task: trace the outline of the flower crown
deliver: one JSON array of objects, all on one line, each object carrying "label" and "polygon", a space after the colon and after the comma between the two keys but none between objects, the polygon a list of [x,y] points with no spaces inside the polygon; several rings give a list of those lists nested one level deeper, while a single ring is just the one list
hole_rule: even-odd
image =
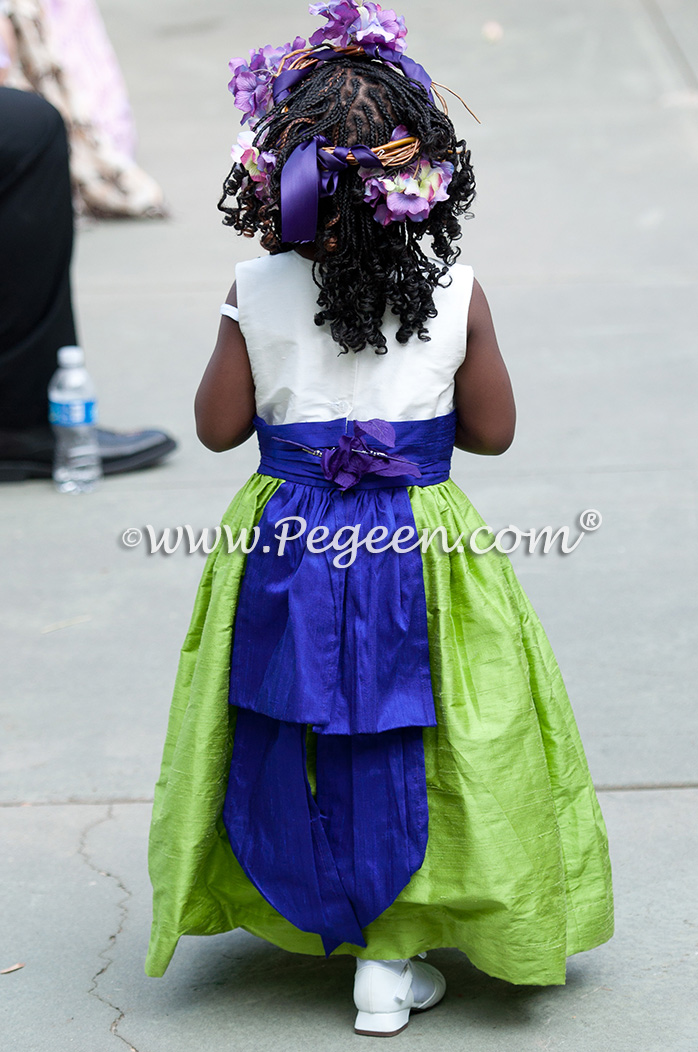
[{"label": "flower crown", "polygon": [[[308,45],[303,37],[275,48],[270,45],[251,51],[249,61],[236,57],[229,64],[232,76],[228,87],[250,130],[242,131],[230,155],[245,171],[241,189],[255,183],[254,194],[260,201],[269,200],[269,178],[276,164],[275,153],[255,147],[253,130],[273,106],[283,102],[294,88],[321,62],[331,61],[345,55],[364,54],[399,68],[405,76],[421,84],[433,105],[436,97],[447,114],[447,104],[424,68],[405,54],[407,29],[403,17],[372,2],[362,4],[353,0],[328,0],[310,5],[310,14],[324,16],[328,22],[311,36]],[[448,160],[434,163],[421,151],[421,142],[403,126],[398,126],[388,142],[374,148],[333,146],[324,136],[315,136],[295,148],[281,170],[281,202],[282,240],[287,243],[303,243],[315,240],[319,198],[331,196],[336,191],[339,173],[350,165],[357,166],[364,185],[363,200],[374,208],[374,218],[384,226],[394,222],[425,222],[436,203],[448,200],[448,187],[455,168]]]}]

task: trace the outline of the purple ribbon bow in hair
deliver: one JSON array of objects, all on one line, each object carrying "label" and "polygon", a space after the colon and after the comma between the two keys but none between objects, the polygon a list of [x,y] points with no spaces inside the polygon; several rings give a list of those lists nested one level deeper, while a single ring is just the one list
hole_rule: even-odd
[{"label": "purple ribbon bow in hair", "polygon": [[294,441],[274,436],[276,440],[292,445],[320,458],[323,475],[327,480],[335,483],[342,492],[358,483],[368,473],[387,477],[397,477],[402,476],[421,477],[421,472],[417,464],[398,455],[389,454],[370,448],[362,437],[366,434],[391,449],[395,444],[395,430],[389,422],[379,419],[353,422],[354,436],[341,435],[336,446],[322,449],[314,449]]},{"label": "purple ribbon bow in hair", "polygon": [[295,147],[283,166],[280,179],[281,200],[282,239],[283,243],[307,243],[315,240],[317,226],[319,198],[332,196],[336,192],[339,172],[348,167],[347,157],[350,152],[362,166],[368,168],[382,168],[381,162],[369,148],[359,144],[349,147],[335,147],[333,153],[326,152],[323,148],[332,145],[325,136],[315,136]]}]

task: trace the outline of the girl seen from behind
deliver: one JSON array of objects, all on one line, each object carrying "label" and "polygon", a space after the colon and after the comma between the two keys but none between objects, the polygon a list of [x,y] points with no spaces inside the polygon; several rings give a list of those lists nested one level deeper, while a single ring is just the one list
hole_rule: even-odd
[{"label": "girl seen from behind", "polygon": [[478,454],[502,454],[514,438],[515,406],[484,293],[459,256],[460,223],[475,197],[471,161],[424,68],[406,55],[404,19],[375,5],[333,0],[310,7],[328,21],[310,38],[233,61],[231,89],[252,130],[241,133],[221,203],[228,224],[244,235],[258,235],[267,254],[237,266],[214,352],[196,397],[197,430],[204,444],[217,451],[233,448],[257,432],[261,467],[237,495],[223,518],[232,535],[256,538],[248,553],[221,545],[208,559],[181,659],[153,815],[150,856],[155,911],[147,974],[163,975],[181,934],[211,934],[242,927],[291,952],[355,956],[356,1032],[389,1037],[407,1026],[411,1010],[430,1008],[442,999],[446,981],[435,968],[413,958],[435,947],[459,947],[479,969],[515,984],[564,984],[566,957],[600,944],[612,935],[612,895],[605,829],[564,685],[545,634],[504,554],[474,554],[466,540],[484,522],[448,475],[453,446]]}]

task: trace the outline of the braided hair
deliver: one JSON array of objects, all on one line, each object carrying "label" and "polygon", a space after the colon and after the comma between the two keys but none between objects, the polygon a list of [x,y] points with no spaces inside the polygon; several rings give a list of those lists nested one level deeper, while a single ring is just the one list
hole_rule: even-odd
[{"label": "braided hair", "polygon": [[[447,271],[461,252],[454,242],[462,236],[458,216],[467,216],[476,190],[466,142],[457,140],[451,119],[432,105],[423,87],[389,66],[362,55],[343,56],[332,61],[320,62],[292,91],[284,103],[274,106],[257,126],[254,144],[276,154],[276,165],[270,176],[268,199],[259,200],[241,165],[235,164],[226,179],[218,208],[225,214],[223,222],[248,238],[260,233],[262,246],[272,254],[289,250],[281,241],[280,176],[282,167],[296,146],[315,135],[325,135],[333,145],[376,147],[389,141],[396,126],[403,125],[422,142],[422,152],[433,162],[448,160],[455,166],[446,201],[436,203],[425,221],[390,222],[386,227],[375,221],[372,207],[363,201],[363,182],[354,166],[342,172],[335,195],[320,200],[313,275],[319,289],[316,325],[328,324],[333,338],[344,353],[371,346],[380,354],[388,349],[381,328],[387,307],[400,319],[396,340],[405,344],[415,332],[420,340],[428,341],[427,319],[437,316],[432,294],[439,284],[448,284]],[[427,233],[431,238],[436,261],[425,254],[419,243]]]}]

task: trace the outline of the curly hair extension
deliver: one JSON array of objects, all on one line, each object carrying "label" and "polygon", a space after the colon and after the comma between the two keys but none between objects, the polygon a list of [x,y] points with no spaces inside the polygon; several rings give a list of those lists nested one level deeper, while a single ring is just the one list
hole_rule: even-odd
[{"label": "curly hair extension", "polygon": [[[446,201],[436,203],[425,221],[390,222],[386,227],[375,221],[372,207],[363,201],[363,183],[355,167],[342,172],[335,195],[320,200],[313,275],[319,289],[316,325],[329,324],[331,335],[343,353],[373,346],[377,353],[386,353],[386,340],[381,328],[387,307],[399,318],[397,341],[405,344],[415,332],[420,340],[429,340],[427,321],[436,315],[432,293],[438,285],[447,283],[448,270],[461,252],[453,243],[462,236],[458,216],[467,216],[475,194],[474,176],[465,142],[458,140],[451,120],[432,105],[423,87],[387,65],[360,54],[320,63],[295,87],[282,105],[274,106],[256,127],[255,145],[274,152],[278,160],[269,180],[269,200],[259,200],[241,165],[234,164],[225,182],[218,208],[225,213],[223,222],[249,238],[260,233],[262,246],[272,254],[290,249],[281,242],[280,183],[281,169],[295,147],[315,135],[324,135],[335,145],[375,147],[389,141],[396,126],[403,125],[422,142],[422,152],[433,162],[448,160],[455,166]],[[419,244],[426,234],[431,237],[435,259],[427,257]]]}]

